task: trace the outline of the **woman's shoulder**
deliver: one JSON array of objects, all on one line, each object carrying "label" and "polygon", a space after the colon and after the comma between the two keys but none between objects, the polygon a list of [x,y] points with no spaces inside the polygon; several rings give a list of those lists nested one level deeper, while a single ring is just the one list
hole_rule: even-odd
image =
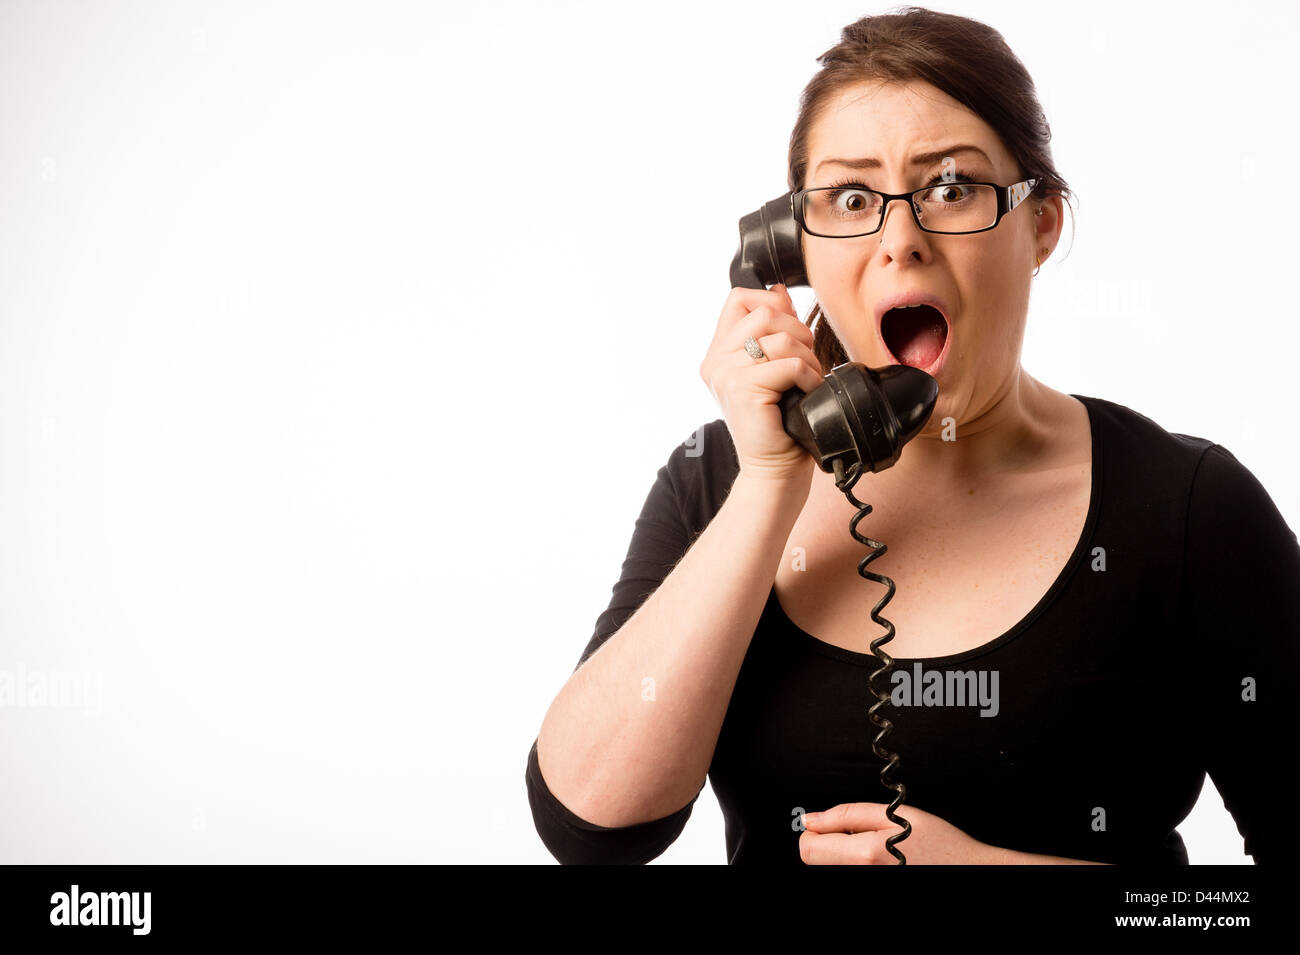
[{"label": "woman's shoulder", "polygon": [[1218,510],[1229,519],[1247,514],[1276,522],[1282,520],[1277,508],[1257,476],[1228,449],[1210,438],[1167,430],[1151,418],[1127,406],[1101,398],[1075,394],[1088,408],[1094,427],[1100,427],[1105,476],[1111,485],[1128,486],[1131,496],[1148,500],[1158,498],[1181,500],[1179,515],[1184,521],[1194,521],[1198,515]]},{"label": "woman's shoulder", "polygon": [[1154,466],[1159,470],[1171,467],[1187,472],[1194,471],[1201,458],[1210,447],[1217,446],[1213,440],[1196,435],[1168,430],[1148,416],[1130,407],[1104,398],[1074,394],[1087,407],[1094,428],[1100,427],[1106,451],[1147,468]]},{"label": "woman's shoulder", "polygon": [[725,419],[720,417],[700,425],[684,440],[675,446],[665,466],[667,477],[672,482],[682,516],[693,533],[699,533],[719,511],[739,472],[739,460]]}]

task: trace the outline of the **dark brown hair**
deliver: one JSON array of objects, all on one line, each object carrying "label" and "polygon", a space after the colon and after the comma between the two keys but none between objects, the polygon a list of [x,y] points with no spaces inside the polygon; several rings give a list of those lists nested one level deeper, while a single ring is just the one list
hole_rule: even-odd
[{"label": "dark brown hair", "polygon": [[[907,5],[886,14],[863,17],[842,30],[840,42],[817,58],[823,67],[804,88],[789,148],[789,189],[795,191],[804,188],[810,131],[830,100],[847,87],[867,81],[928,82],[971,110],[995,131],[1021,168],[1020,178],[1040,178],[1027,201],[1040,203],[1054,193],[1068,200],[1074,194],[1055,168],[1050,149],[1051,131],[1028,72],[997,30],[974,19]],[[849,359],[828,322],[818,320],[814,329],[814,352],[825,372]],[[815,302],[805,323],[810,327],[823,312]]]}]

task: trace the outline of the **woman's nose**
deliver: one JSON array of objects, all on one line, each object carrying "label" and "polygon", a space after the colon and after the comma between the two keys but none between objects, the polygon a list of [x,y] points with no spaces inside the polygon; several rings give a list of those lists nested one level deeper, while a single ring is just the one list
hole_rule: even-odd
[{"label": "woman's nose", "polygon": [[[880,246],[889,248],[894,258],[900,257],[898,253],[906,254],[920,241],[921,231],[914,217],[910,199],[899,198],[890,200],[883,211],[881,225],[878,231],[880,236]],[[890,233],[891,214],[900,203],[903,207],[891,218],[895,220],[902,219],[901,223],[896,223],[894,229]]]}]

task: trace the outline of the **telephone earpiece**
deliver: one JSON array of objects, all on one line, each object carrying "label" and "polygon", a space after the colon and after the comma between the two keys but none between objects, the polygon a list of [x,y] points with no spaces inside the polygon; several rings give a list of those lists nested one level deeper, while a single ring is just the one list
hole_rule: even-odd
[{"label": "telephone earpiece", "polygon": [[[876,371],[860,363],[845,362],[825,374],[822,386],[807,395],[796,387],[785,393],[779,403],[786,432],[810,453],[822,471],[842,474],[860,461],[865,469],[876,473],[895,464],[904,445],[919,433],[932,413],[939,389],[933,377],[911,366],[891,365]],[[730,269],[731,286],[761,289],[779,283],[788,286],[809,285],[800,244],[800,228],[793,215],[792,193],[788,192],[739,220],[740,243]]]},{"label": "telephone earpiece", "polygon": [[[879,614],[896,590],[892,579],[865,569],[868,563],[884,554],[887,546],[858,532],[857,526],[872,508],[855,497],[851,490],[863,473],[881,471],[897,462],[903,445],[917,435],[931,415],[938,393],[937,383],[929,374],[907,365],[893,365],[875,371],[860,363],[845,362],[824,375],[822,385],[807,395],[796,387],[783,394],[779,401],[785,431],[814,457],[822,471],[835,473],[836,485],[857,510],[849,525],[851,537],[873,549],[858,564],[857,571],[863,578],[885,585],[889,590],[870,612],[871,619],[887,631],[870,642],[870,651],[883,664],[869,675],[868,682],[875,699],[867,714],[879,731],[872,742],[873,753],[885,763],[879,774],[882,785],[896,793],[886,808],[886,817],[902,830],[886,838],[885,848],[905,866],[907,857],[895,846],[911,834],[911,823],[896,812],[906,798],[906,786],[892,776],[902,760],[882,744],[893,724],[879,712],[891,703],[890,693],[879,686],[887,683],[894,661],[881,647],[895,636],[894,625]],[[809,285],[800,244],[800,228],[794,216],[793,194],[789,192],[740,219],[740,244],[730,269],[731,286],[763,289],[778,282],[787,286]]]}]

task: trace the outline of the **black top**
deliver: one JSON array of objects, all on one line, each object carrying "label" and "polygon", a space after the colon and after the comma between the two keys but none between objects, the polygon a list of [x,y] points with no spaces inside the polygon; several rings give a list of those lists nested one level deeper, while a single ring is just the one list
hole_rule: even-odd
[{"label": "black top", "polygon": [[[917,684],[928,671],[980,674],[997,705],[926,705],[926,696],[883,711],[894,724],[884,743],[902,758],[896,773],[908,789],[905,803],[935,814],[979,840],[1002,848],[1110,863],[1188,863],[1178,825],[1194,806],[1208,771],[1256,862],[1293,859],[1300,853],[1285,776],[1295,746],[1300,688],[1300,545],[1263,487],[1229,451],[1205,439],[1170,432],[1126,406],[1076,394],[1088,410],[1092,436],[1092,489],[1083,535],[1056,581],[1024,619],[989,643],[955,655],[896,662]],[[875,657],[827,644],[802,631],[786,617],[772,589],[741,667],[708,774],[724,814],[728,862],[801,864],[794,815],[852,801],[890,802],[894,794],[878,780],[882,762],[872,753],[868,675],[880,665]],[[610,601],[579,661],[579,667],[653,592],[722,505],[738,472],[738,459],[724,419],[715,419],[673,450],[648,494]],[[533,742],[525,780],[536,827],[547,849],[562,863],[644,863],[656,857],[681,833],[695,801],[663,819],[621,828],[596,827],[575,815],[550,793],[541,775]],[[863,645],[884,631],[870,622]],[[997,582],[996,554],[989,554],[989,574]],[[870,516],[859,529],[870,537]]]}]

